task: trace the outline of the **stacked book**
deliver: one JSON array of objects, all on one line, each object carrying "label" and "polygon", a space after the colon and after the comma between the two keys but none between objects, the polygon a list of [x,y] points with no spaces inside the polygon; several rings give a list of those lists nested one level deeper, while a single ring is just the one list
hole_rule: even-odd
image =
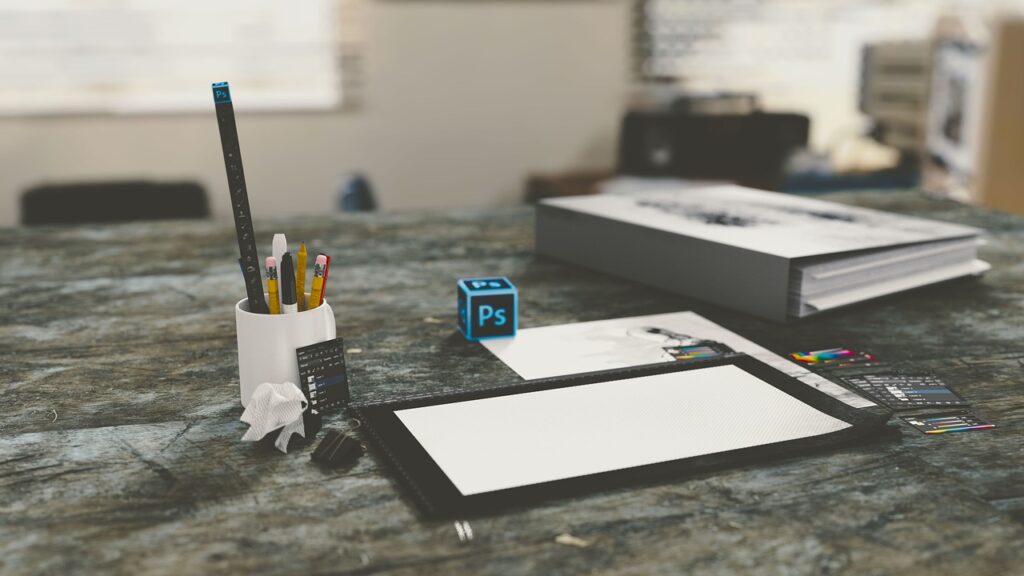
[{"label": "stacked book", "polygon": [[936,282],[984,273],[990,266],[976,257],[982,231],[972,227],[895,214],[808,198],[727,185],[675,188],[662,185],[649,190],[632,186],[619,186],[619,193],[545,200],[537,208],[536,247],[538,253],[782,322]]}]

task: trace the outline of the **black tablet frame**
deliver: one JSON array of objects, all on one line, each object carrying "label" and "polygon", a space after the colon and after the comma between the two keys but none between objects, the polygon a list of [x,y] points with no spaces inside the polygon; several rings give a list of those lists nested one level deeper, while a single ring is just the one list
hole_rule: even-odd
[{"label": "black tablet frame", "polygon": [[[349,406],[368,432],[370,440],[398,471],[402,483],[421,507],[425,517],[472,517],[548,499],[577,496],[586,493],[683,476],[708,469],[743,464],[845,444],[874,434],[884,427],[893,413],[880,406],[856,409],[745,354],[732,354],[707,360],[664,363],[521,382],[493,388],[433,396],[423,396],[393,401]],[[461,493],[394,413],[399,410],[517,394],[706,368],[724,365],[734,365],[819,411],[850,424],[849,428],[822,435],[564,479],[466,496]],[[621,433],[630,434],[627,427]]]}]

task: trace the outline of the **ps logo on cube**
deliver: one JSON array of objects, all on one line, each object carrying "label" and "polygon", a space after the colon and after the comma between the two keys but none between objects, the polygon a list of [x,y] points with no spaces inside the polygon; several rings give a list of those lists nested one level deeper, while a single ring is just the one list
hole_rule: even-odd
[{"label": "ps logo on cube", "polygon": [[506,277],[491,277],[487,278],[472,278],[459,280],[457,284],[458,314],[458,327],[467,340],[478,340],[490,338],[511,337],[515,335],[518,321],[518,293],[514,285]]}]

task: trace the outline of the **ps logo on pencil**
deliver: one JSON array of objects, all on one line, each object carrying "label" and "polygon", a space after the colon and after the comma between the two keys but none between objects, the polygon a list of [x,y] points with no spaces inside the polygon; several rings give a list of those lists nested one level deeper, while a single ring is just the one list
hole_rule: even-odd
[{"label": "ps logo on pencil", "polygon": [[227,83],[216,83],[212,86],[215,104],[225,104],[231,102],[230,92],[227,87]]},{"label": "ps logo on pencil", "polygon": [[458,316],[458,325],[465,338],[472,340],[514,336],[517,328],[518,296],[516,288],[506,277],[465,279],[457,282]]}]

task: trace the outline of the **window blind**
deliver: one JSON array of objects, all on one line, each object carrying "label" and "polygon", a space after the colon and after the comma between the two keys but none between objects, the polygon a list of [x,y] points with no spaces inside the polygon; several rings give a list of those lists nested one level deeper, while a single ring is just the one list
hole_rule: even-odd
[{"label": "window blind", "polygon": [[275,0],[9,0],[0,0],[0,115],[31,115],[97,113],[170,113],[209,110],[210,103],[209,85],[217,81],[230,81],[238,96],[238,110],[325,110],[339,107],[359,85],[359,8],[357,0],[307,0],[285,3]]}]

